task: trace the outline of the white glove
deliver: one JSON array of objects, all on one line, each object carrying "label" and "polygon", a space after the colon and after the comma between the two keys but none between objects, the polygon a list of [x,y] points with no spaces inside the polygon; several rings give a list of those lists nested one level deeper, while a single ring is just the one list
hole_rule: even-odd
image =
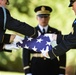
[{"label": "white glove", "polygon": [[16,42],[20,42],[21,43],[23,39],[24,41],[24,37],[23,37],[16,35],[16,37],[15,37],[13,42],[18,43]]},{"label": "white glove", "polygon": [[57,46],[57,42],[56,41],[52,41],[51,44],[53,48],[56,46]]},{"label": "white glove", "polygon": [[51,42],[52,47],[58,46],[57,45],[57,41],[56,43],[57,39],[57,35],[55,34],[54,34],[46,33],[48,34],[44,34],[44,36],[48,36]]},{"label": "white glove", "polygon": [[28,75],[32,75],[32,73],[27,73],[29,74],[25,74]]},{"label": "white glove", "polygon": [[7,50],[18,49],[20,48],[16,46],[16,43],[12,43],[10,44],[5,44],[3,48]]}]

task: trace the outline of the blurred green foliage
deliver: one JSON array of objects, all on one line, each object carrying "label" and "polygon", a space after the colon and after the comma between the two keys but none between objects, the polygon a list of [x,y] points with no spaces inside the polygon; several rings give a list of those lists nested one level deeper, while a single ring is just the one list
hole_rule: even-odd
[{"label": "blurred green foliage", "polygon": [[[53,11],[50,16],[51,19],[50,20],[49,25],[55,28],[57,28],[57,29],[62,31],[62,34],[69,34],[71,31],[72,25],[73,19],[74,21],[75,16],[74,12],[71,10],[72,9],[68,7],[69,3],[69,0],[8,0],[10,1],[10,5],[6,7],[10,10],[11,15],[15,18],[23,22],[25,22],[29,24],[34,27],[35,26],[38,24],[36,18],[36,16],[34,12],[34,8],[37,6],[42,5],[47,5],[51,7],[52,7]],[[22,65],[22,50],[14,51],[13,49],[12,53],[2,52],[0,54],[0,70],[16,71],[18,71],[23,72]],[[74,50],[72,51],[68,51],[67,54],[67,65],[69,65],[69,63],[72,64],[76,65],[75,62],[76,58],[75,59],[76,51]],[[74,62],[74,63],[70,63],[70,62]]]},{"label": "blurred green foliage", "polygon": [[25,75],[23,73],[17,72],[12,72],[4,71],[0,71],[0,75]]}]

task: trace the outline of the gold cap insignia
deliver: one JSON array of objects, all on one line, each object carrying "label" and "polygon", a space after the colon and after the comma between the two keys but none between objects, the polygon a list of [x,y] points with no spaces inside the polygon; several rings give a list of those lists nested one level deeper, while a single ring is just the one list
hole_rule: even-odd
[{"label": "gold cap insignia", "polygon": [[41,7],[41,11],[45,11],[45,7]]}]

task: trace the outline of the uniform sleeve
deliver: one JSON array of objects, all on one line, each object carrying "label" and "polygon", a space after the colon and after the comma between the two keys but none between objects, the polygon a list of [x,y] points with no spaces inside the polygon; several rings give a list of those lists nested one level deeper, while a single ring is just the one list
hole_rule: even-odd
[{"label": "uniform sleeve", "polygon": [[9,44],[10,38],[11,35],[9,34],[5,34],[5,32],[4,31],[0,29],[0,43],[2,43]]},{"label": "uniform sleeve", "polygon": [[2,8],[0,6],[0,29],[3,29],[4,23],[4,17]]},{"label": "uniform sleeve", "polygon": [[76,46],[76,35],[70,34],[68,35],[63,39],[62,40],[57,46],[48,52],[49,55],[51,59],[53,59],[58,56],[62,55],[75,46]]},{"label": "uniform sleeve", "polygon": [[4,34],[4,36],[3,43],[8,44],[10,43],[10,39],[11,35],[9,34]]},{"label": "uniform sleeve", "polygon": [[[5,28],[11,30],[18,32],[25,35],[33,37],[37,37],[38,33],[35,28],[34,28],[28,24],[23,22],[21,22],[16,19],[15,19],[12,17],[11,16],[8,10],[6,8],[6,24]],[[3,28],[4,22],[4,16],[2,8],[0,6],[0,27]]]},{"label": "uniform sleeve", "polygon": [[4,51],[3,50],[3,45],[5,44],[0,43],[0,52]]},{"label": "uniform sleeve", "polygon": [[0,43],[2,43],[4,38],[4,30],[3,32],[0,28]]},{"label": "uniform sleeve", "polygon": [[66,62],[66,53],[60,56],[59,57],[59,67],[60,71],[59,69],[59,74],[65,74]]},{"label": "uniform sleeve", "polygon": [[[6,23],[6,27],[5,25],[6,29],[7,29],[15,31],[25,35],[33,37],[37,37],[38,34],[35,28],[34,28],[28,24],[23,22],[21,22],[11,17],[11,16],[8,10],[6,10],[6,14],[7,18]],[[0,27],[3,28],[4,18],[4,16],[2,8],[0,6]]]},{"label": "uniform sleeve", "polygon": [[31,37],[36,37],[38,34],[36,30],[37,29],[35,29],[26,23],[22,22],[19,21],[11,17],[11,18],[8,19],[7,22],[6,28],[10,30],[12,30],[20,33]]},{"label": "uniform sleeve", "polygon": [[[64,55],[59,56],[59,74],[65,74],[66,62],[66,53],[62,54]],[[57,39],[57,44],[59,44],[62,40],[62,39],[66,38],[62,35],[60,34],[58,35],[59,37]],[[65,36],[67,36],[66,34]]]},{"label": "uniform sleeve", "polygon": [[24,48],[23,51],[23,57],[22,55],[23,59],[23,69],[25,73],[26,74],[31,73],[30,66],[31,65],[30,62],[30,50],[28,50]]}]

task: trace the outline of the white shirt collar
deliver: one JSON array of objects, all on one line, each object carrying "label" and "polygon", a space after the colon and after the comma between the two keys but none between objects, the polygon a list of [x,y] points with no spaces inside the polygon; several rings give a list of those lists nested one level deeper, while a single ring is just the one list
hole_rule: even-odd
[{"label": "white shirt collar", "polygon": [[42,33],[44,28],[46,33],[48,29],[48,25],[44,27],[43,27],[40,25],[38,25],[41,31],[42,31]]}]

